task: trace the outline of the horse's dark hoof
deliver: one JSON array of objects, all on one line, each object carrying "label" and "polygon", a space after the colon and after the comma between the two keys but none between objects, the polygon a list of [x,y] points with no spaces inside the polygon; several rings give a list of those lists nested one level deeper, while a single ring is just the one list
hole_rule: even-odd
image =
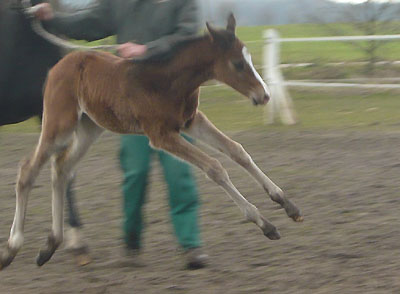
[{"label": "horse's dark hoof", "polygon": [[3,260],[1,260],[0,266],[0,270],[4,269],[5,268],[11,264],[14,258],[14,256],[9,256],[9,257]]},{"label": "horse's dark hoof", "polygon": [[273,230],[268,232],[264,232],[264,235],[271,240],[279,240],[281,237],[277,229],[275,227]]},{"label": "horse's dark hoof", "polygon": [[10,265],[14,257],[9,256],[8,258],[4,259],[2,258],[0,261],[0,271],[7,267],[9,265]]},{"label": "horse's dark hoof", "polygon": [[300,222],[304,221],[304,217],[302,216],[300,211],[296,206],[295,204],[288,200],[287,199],[284,207],[286,212],[288,216],[294,220],[296,222]]},{"label": "horse's dark hoof", "polygon": [[9,247],[7,245],[5,252],[1,253],[0,256],[0,271],[2,270],[11,264],[15,257],[17,253],[17,250],[13,250]]},{"label": "horse's dark hoof", "polygon": [[261,229],[266,237],[272,240],[278,240],[280,239],[280,235],[276,227],[263,217],[261,215],[262,222],[263,220],[263,225],[261,228]]},{"label": "horse's dark hoof", "polygon": [[9,257],[4,259],[2,258],[0,261],[0,271],[7,267],[9,265],[10,265],[14,258],[15,257],[10,256]]},{"label": "horse's dark hoof", "polygon": [[36,259],[36,262],[38,266],[42,266],[43,265],[47,262],[49,261],[53,254],[54,254],[55,250],[41,250],[38,255]]},{"label": "horse's dark hoof", "polygon": [[47,242],[47,248],[43,250],[40,250],[36,260],[37,265],[40,266],[44,265],[47,261],[49,261],[60,244],[60,241],[59,243],[51,233],[48,237]]}]

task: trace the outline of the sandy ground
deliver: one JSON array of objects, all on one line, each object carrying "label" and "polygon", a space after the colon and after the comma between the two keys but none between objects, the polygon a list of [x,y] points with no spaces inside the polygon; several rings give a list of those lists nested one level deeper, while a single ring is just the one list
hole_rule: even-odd
[{"label": "sandy ground", "polygon": [[[287,194],[303,211],[306,222],[299,224],[289,219],[250,178],[246,173],[221,155],[211,152],[222,160],[237,187],[271,221],[279,228],[282,238],[279,242],[266,239],[255,225],[244,222],[240,211],[223,191],[197,171],[198,180],[202,201],[201,217],[204,248],[211,258],[209,268],[195,271],[185,271],[182,254],[178,247],[170,225],[164,184],[158,163],[154,163],[151,186],[146,211],[147,226],[142,257],[146,267],[135,267],[122,255],[121,226],[121,173],[117,163],[118,137],[109,133],[104,134],[79,165],[77,187],[80,211],[85,224],[83,231],[94,261],[90,265],[79,268],[75,266],[70,254],[65,249],[59,249],[49,263],[38,269],[34,261],[38,250],[43,244],[51,226],[50,179],[48,166],[39,176],[29,202],[24,246],[12,264],[0,273],[0,293],[119,293],[302,293],[306,294],[331,293],[366,293],[377,294],[400,293],[400,195],[399,190],[400,158],[399,154],[400,132],[356,131],[340,131],[296,132],[252,132],[230,133],[232,137],[243,144],[255,161]],[[38,134],[12,134],[0,133],[0,241],[2,247],[6,243],[15,208],[14,187],[18,161],[32,150],[37,140]]]}]

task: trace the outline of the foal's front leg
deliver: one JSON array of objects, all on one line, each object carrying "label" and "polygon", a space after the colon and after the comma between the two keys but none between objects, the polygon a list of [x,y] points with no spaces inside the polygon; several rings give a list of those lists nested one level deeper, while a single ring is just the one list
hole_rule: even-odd
[{"label": "foal's front leg", "polygon": [[193,145],[185,140],[177,132],[165,131],[166,130],[158,132],[146,132],[153,147],[164,150],[186,161],[195,165],[204,171],[208,177],[222,187],[239,207],[246,219],[255,223],[263,232],[265,236],[272,240],[276,240],[280,238],[280,235],[274,225],[273,225],[261,215],[256,207],[245,199],[231,182],[227,173],[219,161],[209,156]]},{"label": "foal's front leg", "polygon": [[199,139],[220,151],[228,155],[232,160],[236,162],[249,172],[270,196],[272,200],[280,204],[285,210],[288,216],[292,218],[294,221],[299,222],[303,221],[303,217],[301,214],[299,209],[291,201],[284,197],[283,191],[275,184],[262,172],[242,146],[228,137],[216,128],[207,118],[203,113],[198,112],[192,123],[185,132],[194,138]]}]

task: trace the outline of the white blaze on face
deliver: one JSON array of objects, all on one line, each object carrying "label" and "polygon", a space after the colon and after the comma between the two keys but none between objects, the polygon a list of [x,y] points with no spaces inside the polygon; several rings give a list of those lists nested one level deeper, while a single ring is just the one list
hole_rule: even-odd
[{"label": "white blaze on face", "polygon": [[244,58],[250,67],[252,69],[253,73],[259,82],[260,82],[264,89],[266,94],[269,96],[270,96],[270,92],[267,85],[266,85],[264,81],[256,70],[252,62],[251,54],[249,53],[248,49],[244,46],[242,50],[242,55],[243,53]]}]

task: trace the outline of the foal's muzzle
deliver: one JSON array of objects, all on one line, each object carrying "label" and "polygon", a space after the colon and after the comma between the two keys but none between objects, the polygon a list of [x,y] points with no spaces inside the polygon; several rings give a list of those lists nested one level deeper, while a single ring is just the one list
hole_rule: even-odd
[{"label": "foal's muzzle", "polygon": [[253,105],[257,106],[258,105],[263,105],[267,104],[270,99],[270,95],[264,92],[263,93],[258,95],[254,93],[251,94],[250,97],[252,101]]}]

